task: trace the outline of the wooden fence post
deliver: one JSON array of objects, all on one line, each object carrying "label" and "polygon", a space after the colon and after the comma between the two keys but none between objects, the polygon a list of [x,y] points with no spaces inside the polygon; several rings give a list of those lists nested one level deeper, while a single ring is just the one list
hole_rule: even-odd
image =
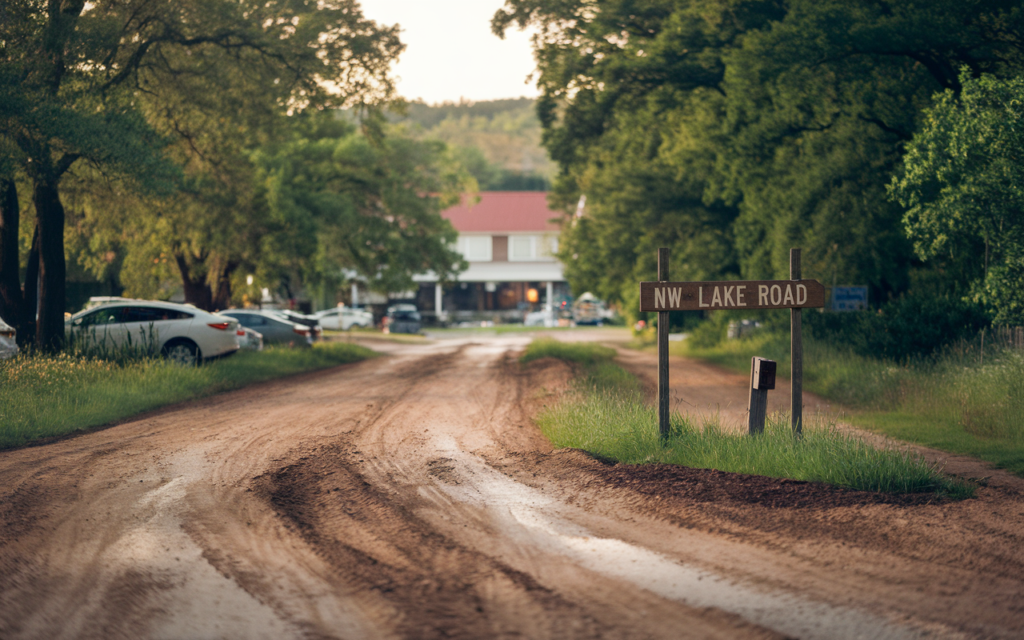
[{"label": "wooden fence post", "polygon": [[[802,358],[803,354],[801,328],[801,308],[791,308],[791,423],[794,434],[800,436],[802,429]],[[801,248],[791,248],[790,255],[790,280],[801,280]]]},{"label": "wooden fence post", "polygon": [[[658,351],[658,407],[659,433],[662,440],[667,440],[670,428],[669,419],[669,363],[668,344],[669,328],[669,311],[658,311],[657,337]],[[669,248],[658,248],[658,282],[667,282],[669,278]]]}]

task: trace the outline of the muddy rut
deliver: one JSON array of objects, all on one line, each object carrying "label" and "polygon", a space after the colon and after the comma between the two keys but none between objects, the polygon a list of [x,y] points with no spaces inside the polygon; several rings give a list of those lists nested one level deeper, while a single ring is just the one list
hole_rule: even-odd
[{"label": "muddy rut", "polygon": [[980,488],[977,499],[954,503],[916,497],[886,497],[796,482],[678,468],[608,465],[575,451],[552,451],[530,418],[564,391],[571,372],[563,363],[541,361],[523,369],[513,359],[527,338],[495,338],[383,345],[389,354],[371,361],[267,384],[143,416],[124,424],[44,446],[0,453],[0,638],[1015,638],[1024,628],[1024,497],[1014,482]]}]

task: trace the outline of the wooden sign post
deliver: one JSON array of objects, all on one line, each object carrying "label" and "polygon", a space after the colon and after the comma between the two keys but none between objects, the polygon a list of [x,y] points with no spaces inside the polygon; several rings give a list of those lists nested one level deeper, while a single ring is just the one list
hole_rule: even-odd
[{"label": "wooden sign post", "polygon": [[736,310],[791,309],[791,333],[792,427],[797,435],[802,429],[802,367],[801,308],[824,308],[825,300],[825,287],[817,281],[801,279],[800,264],[800,249],[792,248],[790,256],[790,280],[760,281],[668,282],[668,248],[660,248],[658,252],[658,282],[640,282],[640,312],[658,312],[658,393],[659,431],[663,438],[667,436],[669,428],[669,388],[668,338],[669,312],[680,310]]},{"label": "wooden sign post", "polygon": [[[668,341],[670,320],[669,311],[658,311],[657,341],[658,347],[658,405],[659,433],[662,440],[667,440],[670,429],[669,372],[669,364]],[[658,282],[667,282],[669,278],[669,248],[659,248],[658,253]]]},{"label": "wooden sign post", "polygon": [[[803,354],[802,343],[802,324],[801,309],[795,307],[791,309],[791,424],[794,434],[799,436],[802,431],[802,358]],[[798,282],[801,277],[801,248],[791,248],[790,255],[790,279]],[[825,306],[823,298],[821,306]]]}]

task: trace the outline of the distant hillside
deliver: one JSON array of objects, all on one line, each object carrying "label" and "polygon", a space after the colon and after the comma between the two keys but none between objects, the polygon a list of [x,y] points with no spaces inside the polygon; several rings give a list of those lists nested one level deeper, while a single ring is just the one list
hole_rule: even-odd
[{"label": "distant hillside", "polygon": [[430,106],[419,101],[407,104],[404,114],[393,113],[388,116],[392,122],[405,125],[410,134],[418,137],[442,140],[456,149],[464,163],[476,177],[482,189],[505,190],[545,190],[557,170],[540,144],[541,128],[535,112],[535,100],[527,98],[477,102],[447,103]]}]

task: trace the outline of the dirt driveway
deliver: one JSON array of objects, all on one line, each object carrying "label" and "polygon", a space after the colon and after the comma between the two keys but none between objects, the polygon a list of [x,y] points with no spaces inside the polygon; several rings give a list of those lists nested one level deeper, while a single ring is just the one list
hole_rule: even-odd
[{"label": "dirt driveway", "polygon": [[982,488],[977,499],[955,503],[889,498],[788,481],[746,478],[711,471],[606,465],[575,451],[552,452],[529,418],[563,389],[571,372],[559,362],[540,362],[523,369],[513,359],[528,336],[493,336],[410,344],[383,344],[387,357],[258,386],[144,416],[118,426],[45,446],[0,452],[0,638],[905,638],[1020,638],[1024,620],[1024,495],[1012,484]]}]

